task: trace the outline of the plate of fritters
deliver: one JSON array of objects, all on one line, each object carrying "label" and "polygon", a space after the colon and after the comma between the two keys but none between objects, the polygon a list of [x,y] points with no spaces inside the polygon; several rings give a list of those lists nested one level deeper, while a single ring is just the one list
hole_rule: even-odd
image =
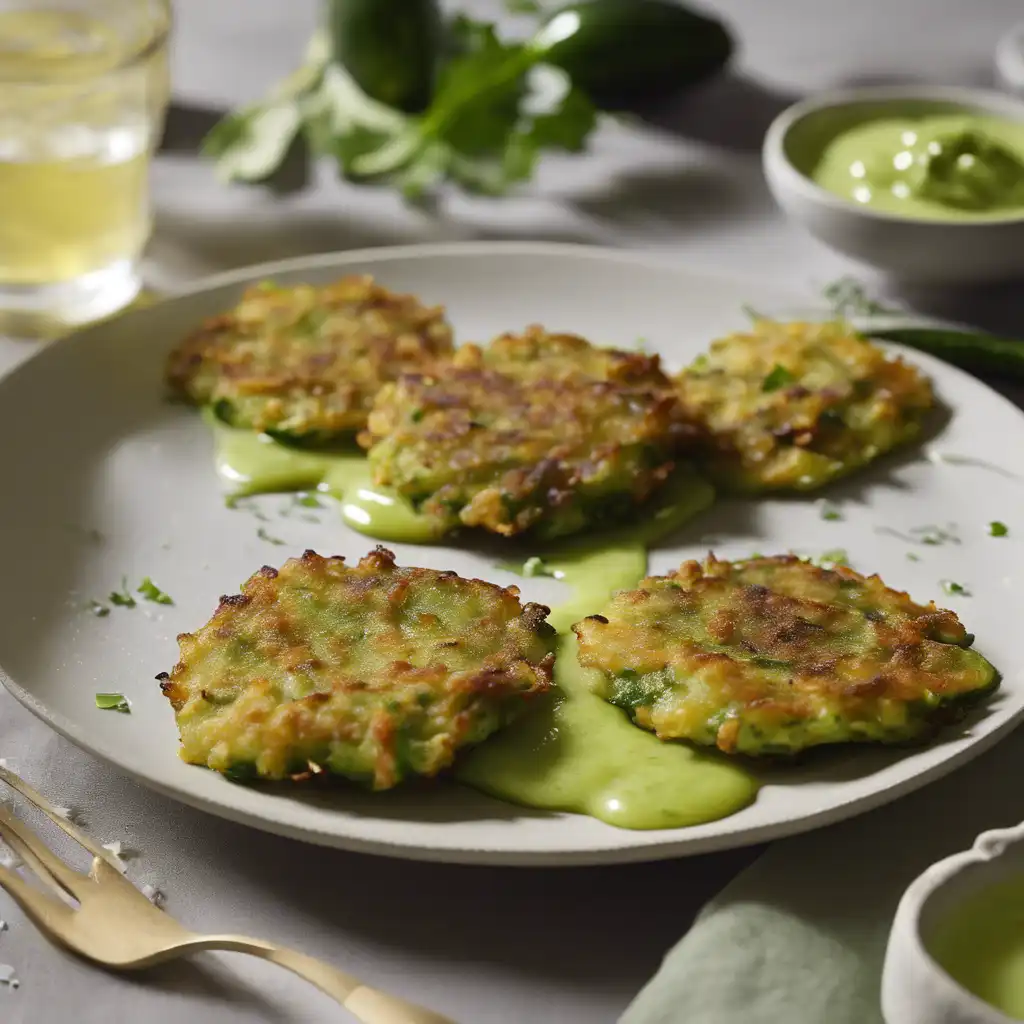
[{"label": "plate of fritters", "polygon": [[636,254],[554,244],[472,243],[337,253],[240,270],[56,342],[0,381],[1,548],[6,611],[0,618],[0,676],[18,700],[75,743],[159,791],[204,810],[296,839],[384,855],[455,862],[530,865],[642,861],[740,846],[823,826],[897,798],[956,768],[1011,731],[1024,707],[1014,588],[1024,569],[1024,416],[974,377],[924,354],[878,344],[828,315],[790,320],[785,311],[809,307],[799,290],[719,278]]}]

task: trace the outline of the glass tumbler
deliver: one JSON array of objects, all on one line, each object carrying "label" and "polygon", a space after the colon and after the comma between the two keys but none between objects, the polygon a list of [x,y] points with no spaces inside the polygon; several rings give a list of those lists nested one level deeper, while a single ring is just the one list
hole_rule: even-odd
[{"label": "glass tumbler", "polygon": [[169,0],[0,0],[0,334],[40,336],[108,315],[130,303],[140,289],[139,259],[150,232],[149,166],[162,129],[169,94],[167,44],[170,22]]}]

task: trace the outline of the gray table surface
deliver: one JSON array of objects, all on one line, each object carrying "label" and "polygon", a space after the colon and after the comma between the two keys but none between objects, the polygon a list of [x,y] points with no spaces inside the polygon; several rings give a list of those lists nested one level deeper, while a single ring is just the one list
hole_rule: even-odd
[{"label": "gray table surface", "polygon": [[[854,268],[784,223],[770,200],[760,174],[758,151],[763,129],[775,112],[800,95],[829,86],[904,79],[987,85],[995,40],[1023,13],[1018,0],[868,0],[843,4],[809,0],[719,0],[708,4],[732,22],[743,43],[734,73],[644,127],[606,126],[584,159],[550,159],[527,192],[499,201],[452,197],[434,217],[406,209],[390,194],[343,185],[324,167],[308,192],[277,199],[261,190],[222,186],[195,156],[194,144],[217,110],[252,98],[291,67],[316,17],[312,0],[178,0],[173,64],[176,102],[154,174],[156,228],[146,264],[151,281],[166,288],[229,267],[314,251],[418,241],[476,238],[543,238],[645,248],[706,269],[812,288]],[[700,907],[753,855],[750,850],[645,866],[580,870],[496,870],[394,862],[302,846],[209,817],[149,792],[64,742],[2,692],[0,699],[0,752],[30,779],[78,810],[93,834],[136,850],[130,873],[165,890],[168,909],[197,930],[246,932],[291,944],[444,1011],[463,1024],[601,1024],[614,1021]],[[22,984],[16,991],[0,987],[0,1020],[14,1024],[129,1021],[287,1024],[345,1018],[330,1002],[281,971],[240,957],[214,955],[133,977],[108,976],[50,948],[0,893],[0,914],[11,926],[0,934],[0,962],[14,966]],[[920,291],[908,297],[922,309],[1021,334],[1024,300],[1005,287],[966,294]],[[0,370],[32,354],[33,347],[0,339]],[[474,11],[497,15],[497,4],[476,1]],[[0,587],[0,604],[17,599]]]}]

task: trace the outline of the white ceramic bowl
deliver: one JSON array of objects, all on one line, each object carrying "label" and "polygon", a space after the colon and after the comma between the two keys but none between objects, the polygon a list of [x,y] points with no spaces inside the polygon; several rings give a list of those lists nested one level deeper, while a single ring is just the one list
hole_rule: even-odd
[{"label": "white ceramic bowl", "polygon": [[775,198],[788,216],[829,247],[896,278],[927,283],[970,284],[1024,277],[1024,214],[980,221],[938,221],[913,219],[860,207],[818,186],[809,176],[825,148],[841,131],[884,116],[923,116],[967,111],[1024,122],[1024,99],[993,91],[948,87],[896,86],[863,88],[823,93],[785,109],[774,121],[766,134],[762,154],[765,177]]},{"label": "white ceramic bowl", "polygon": [[927,939],[939,922],[981,890],[1012,878],[1024,876],[1024,824],[1011,828],[983,833],[969,850],[949,857],[931,866],[910,885],[900,902],[890,934],[883,971],[882,988],[882,1009],[887,1024],[1013,1024],[1013,1019],[969,992],[957,982],[932,958],[927,949]]}]

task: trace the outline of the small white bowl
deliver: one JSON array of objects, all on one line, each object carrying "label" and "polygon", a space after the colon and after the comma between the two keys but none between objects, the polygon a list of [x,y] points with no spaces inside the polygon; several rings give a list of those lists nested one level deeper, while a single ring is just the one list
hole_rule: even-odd
[{"label": "small white bowl", "polygon": [[997,47],[995,63],[998,82],[1003,88],[1024,96],[1024,21],[1006,33],[1000,40]]},{"label": "small white bowl", "polygon": [[821,94],[789,107],[776,118],[766,133],[762,154],[764,172],[772,195],[789,217],[826,245],[893,277],[923,283],[973,284],[1024,277],[1024,212],[992,220],[923,220],[875,211],[846,200],[817,185],[810,177],[826,146],[842,131],[877,118],[971,112],[1024,122],[1024,99],[993,91],[951,87],[895,86],[851,89]]},{"label": "small white bowl", "polygon": [[882,977],[882,1009],[886,1024],[1013,1024],[1014,1019],[970,993],[949,975],[927,951],[927,937],[934,932],[936,925],[967,900],[991,886],[1010,879],[1024,877],[1024,824],[1013,828],[986,832],[979,836],[970,850],[949,857],[931,866],[911,884],[901,899],[889,937]]}]

